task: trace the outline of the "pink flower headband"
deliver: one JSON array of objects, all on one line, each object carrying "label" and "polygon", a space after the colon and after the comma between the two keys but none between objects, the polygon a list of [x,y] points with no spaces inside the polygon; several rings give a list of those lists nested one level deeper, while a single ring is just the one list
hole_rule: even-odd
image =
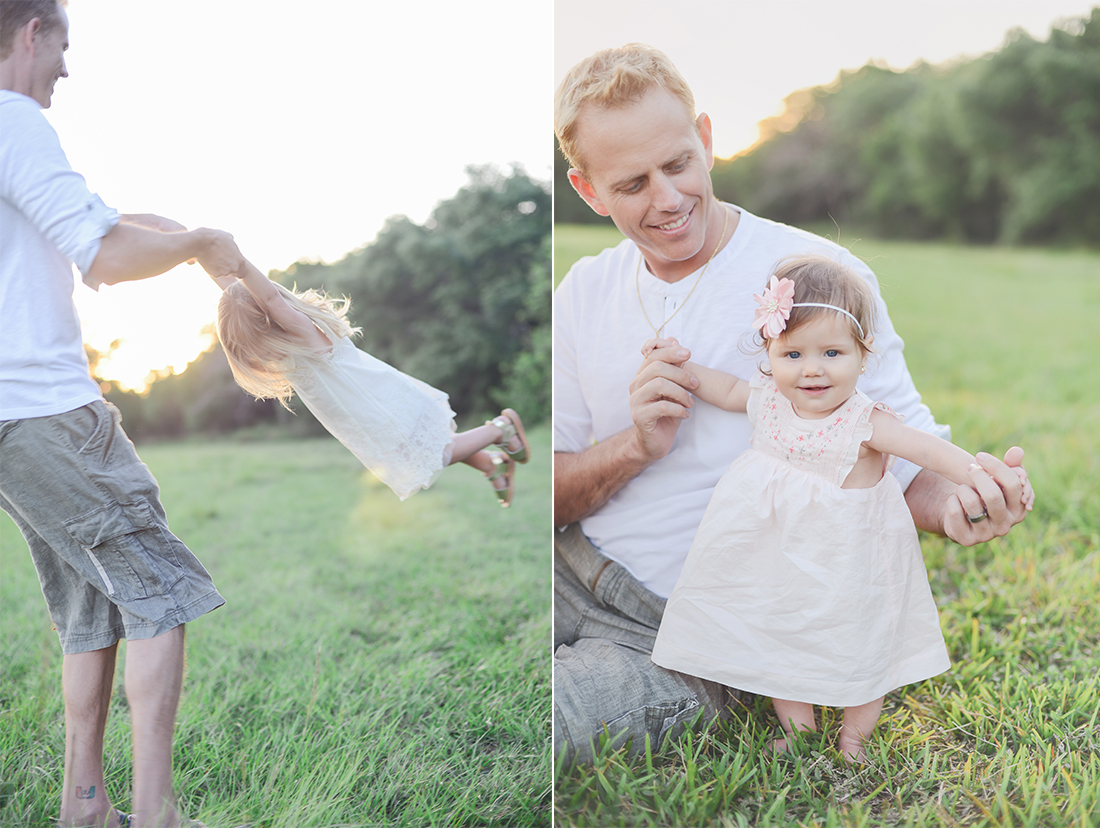
[{"label": "pink flower headband", "polygon": [[856,324],[862,340],[866,336],[857,318],[848,311],[835,305],[814,302],[794,303],[795,283],[788,278],[780,279],[773,275],[769,286],[764,289],[763,296],[757,294],[753,295],[760,305],[755,312],[753,327],[760,329],[765,338],[772,339],[778,337],[786,328],[792,307],[819,307],[834,310],[847,316]]}]

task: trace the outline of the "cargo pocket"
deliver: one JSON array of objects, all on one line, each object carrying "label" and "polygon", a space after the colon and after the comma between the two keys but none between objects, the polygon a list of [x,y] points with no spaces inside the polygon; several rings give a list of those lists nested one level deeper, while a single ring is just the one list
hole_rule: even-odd
[{"label": "cargo pocket", "polygon": [[166,593],[184,574],[176,556],[171,542],[148,501],[131,504],[109,504],[64,524],[68,533],[87,554],[91,568],[102,582],[105,593],[114,601],[125,602]]},{"label": "cargo pocket", "polygon": [[694,695],[676,701],[643,706],[627,712],[605,724],[612,741],[611,746],[616,749],[633,740],[631,751],[632,755],[644,750],[645,736],[649,736],[652,748],[655,752],[663,745],[665,738],[677,738],[684,730],[704,709]]}]

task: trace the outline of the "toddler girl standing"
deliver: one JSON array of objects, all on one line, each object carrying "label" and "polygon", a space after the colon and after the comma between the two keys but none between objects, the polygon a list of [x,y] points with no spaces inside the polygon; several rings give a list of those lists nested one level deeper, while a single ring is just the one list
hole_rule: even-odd
[{"label": "toddler girl standing", "polygon": [[529,461],[529,447],[519,415],[510,409],[479,427],[457,434],[447,395],[355,348],[349,337],[359,331],[346,321],[347,306],[311,289],[300,294],[273,283],[248,261],[240,275],[217,280],[223,291],[218,310],[217,332],[238,385],[256,398],[274,398],[286,405],[294,392],[329,432],[339,439],[362,463],[402,499],[431,485],[445,466],[461,461],[485,473],[503,507],[511,505],[514,464]]},{"label": "toddler girl standing", "polygon": [[[846,757],[866,762],[864,744],[876,723],[887,691],[947,671],[949,662],[913,521],[896,479],[885,473],[896,454],[961,484],[970,484],[976,458],[945,440],[901,424],[899,416],[855,389],[872,344],[874,297],[864,281],[830,258],[810,256],[783,261],[761,297],[756,319],[771,368],[752,382],[690,363],[683,364],[700,381],[695,396],[730,411],[747,411],[754,426],[751,447],[736,460],[719,481],[664,614],[651,659],[662,666],[772,698],[784,731],[816,730],[813,703],[845,707],[838,745]],[[679,347],[675,340],[653,340],[645,348]],[[1023,500],[1029,509],[1034,495],[1025,485]]]}]

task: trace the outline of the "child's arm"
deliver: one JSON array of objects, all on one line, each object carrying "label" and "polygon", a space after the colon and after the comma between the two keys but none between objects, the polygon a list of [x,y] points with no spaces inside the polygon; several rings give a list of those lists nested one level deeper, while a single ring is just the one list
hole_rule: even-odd
[{"label": "child's arm", "polygon": [[746,411],[750,388],[749,382],[722,371],[702,366],[687,360],[691,353],[682,347],[675,338],[670,337],[666,339],[656,339],[648,341],[642,348],[643,355],[648,355],[659,348],[675,348],[684,355],[683,359],[671,364],[677,364],[695,376],[699,384],[692,392],[696,397],[725,410],[742,413]]},{"label": "child's arm", "polygon": [[698,379],[699,385],[692,393],[697,397],[722,409],[733,412],[746,412],[750,389],[750,382],[722,371],[702,366],[692,362],[685,362],[682,366]]},{"label": "child's arm", "polygon": [[288,332],[301,338],[307,343],[320,349],[328,349],[333,345],[329,340],[306,315],[291,306],[272,282],[250,262],[245,260],[244,266],[236,275],[252,295],[259,305],[265,309],[269,316]]},{"label": "child's arm", "polygon": [[[877,451],[902,457],[921,467],[934,471],[956,484],[963,485],[972,485],[970,471],[975,468],[981,468],[974,456],[946,440],[904,424],[894,416],[876,408],[870,417],[874,435],[864,444]],[[1021,500],[1027,509],[1031,511],[1034,501],[1034,492],[1023,468],[1017,468],[1023,486]]]}]

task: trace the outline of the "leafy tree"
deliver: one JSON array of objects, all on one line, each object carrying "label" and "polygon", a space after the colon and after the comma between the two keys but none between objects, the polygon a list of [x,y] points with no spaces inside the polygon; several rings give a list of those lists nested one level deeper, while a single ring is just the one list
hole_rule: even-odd
[{"label": "leafy tree", "polygon": [[[401,370],[449,393],[453,409],[468,420],[498,412],[502,401],[516,408],[528,420],[536,422],[549,416],[549,379],[540,394],[531,388],[549,362],[549,326],[551,198],[546,186],[516,169],[507,173],[488,167],[470,167],[470,183],[450,199],[440,203],[422,226],[402,216],[390,219],[373,244],[332,265],[296,265],[275,279],[293,278],[300,287],[317,287],[351,298],[351,319],[363,329],[361,347]],[[524,394],[525,407],[504,398],[510,391]]]},{"label": "leafy tree", "polygon": [[764,139],[750,152],[715,165],[715,192],[769,218],[796,223],[833,219],[897,237],[954,237],[972,241],[1095,243],[1100,236],[1100,9],[1094,9],[1088,18],[1070,21],[1041,43],[1020,30],[1010,33],[1002,49],[976,60],[934,66],[919,64],[903,73],[872,65],[842,75],[831,85],[798,91],[786,99],[784,114],[763,124]]}]

